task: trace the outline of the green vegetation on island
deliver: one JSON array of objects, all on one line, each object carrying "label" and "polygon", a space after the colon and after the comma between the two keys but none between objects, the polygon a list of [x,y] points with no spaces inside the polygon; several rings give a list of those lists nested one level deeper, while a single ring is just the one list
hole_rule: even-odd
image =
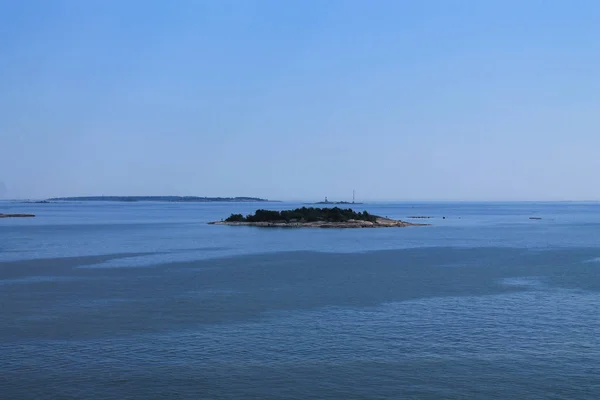
[{"label": "green vegetation on island", "polygon": [[378,217],[367,212],[368,211],[358,212],[351,209],[342,209],[337,207],[331,208],[312,208],[303,207],[292,210],[276,211],[259,209],[254,214],[250,214],[244,217],[242,214],[233,214],[224,221],[227,222],[245,222],[249,223],[268,222],[328,222],[346,222],[350,220],[376,222]]}]

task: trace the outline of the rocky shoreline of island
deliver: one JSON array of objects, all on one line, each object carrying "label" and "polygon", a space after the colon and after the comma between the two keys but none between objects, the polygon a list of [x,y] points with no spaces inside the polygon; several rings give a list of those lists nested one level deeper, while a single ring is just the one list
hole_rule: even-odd
[{"label": "rocky shoreline of island", "polygon": [[243,226],[265,227],[280,228],[357,228],[383,228],[400,227],[423,226],[429,226],[429,224],[421,224],[383,218],[379,218],[376,222],[366,221],[352,220],[341,222],[327,222],[323,221],[313,222],[288,222],[284,221],[262,222],[233,222],[221,221],[209,222],[209,224],[214,225]]},{"label": "rocky shoreline of island", "polygon": [[357,212],[351,209],[342,209],[337,207],[331,208],[309,208],[304,207],[293,210],[278,211],[268,210],[258,210],[253,214],[243,216],[240,214],[233,214],[226,219],[220,221],[208,222],[212,225],[245,226],[272,228],[384,228],[398,227],[427,226],[428,224],[413,223],[404,221],[385,218],[371,214],[366,211],[361,212]]}]

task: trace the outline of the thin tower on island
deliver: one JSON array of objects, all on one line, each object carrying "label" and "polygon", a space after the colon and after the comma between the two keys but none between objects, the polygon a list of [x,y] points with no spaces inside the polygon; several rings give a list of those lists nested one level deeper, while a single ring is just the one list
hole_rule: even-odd
[{"label": "thin tower on island", "polygon": [[352,202],[354,205],[355,201],[355,191],[353,188],[353,198]]}]

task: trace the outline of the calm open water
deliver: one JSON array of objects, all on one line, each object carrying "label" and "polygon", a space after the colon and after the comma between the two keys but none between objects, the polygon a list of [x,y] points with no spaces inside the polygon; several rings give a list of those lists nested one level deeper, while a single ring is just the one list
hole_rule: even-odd
[{"label": "calm open water", "polygon": [[394,219],[429,214],[432,227],[394,229],[268,229],[206,225],[233,212],[247,213],[259,207],[286,209],[299,204],[102,203],[27,204],[0,202],[0,212],[33,212],[35,219],[0,219],[0,399],[576,399],[600,399],[600,203],[406,203],[357,206]]}]

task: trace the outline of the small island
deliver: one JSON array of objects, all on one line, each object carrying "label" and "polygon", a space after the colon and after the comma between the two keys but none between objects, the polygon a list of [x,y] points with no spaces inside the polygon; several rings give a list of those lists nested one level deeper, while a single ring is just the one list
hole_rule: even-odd
[{"label": "small island", "polygon": [[35,217],[35,215],[33,214],[4,214],[0,213],[0,218],[24,218]]},{"label": "small island", "polygon": [[324,200],[326,201],[322,201],[313,203],[311,204],[318,205],[351,205],[356,204],[360,205],[364,203],[359,203],[344,201],[332,201]]},{"label": "small island", "polygon": [[418,224],[385,218],[371,214],[366,211],[361,212],[357,212],[351,209],[342,209],[337,207],[331,208],[312,208],[302,207],[294,210],[276,211],[259,209],[253,214],[245,216],[241,214],[233,214],[223,221],[211,222],[208,224],[219,225],[244,226],[271,227],[298,227],[331,228],[367,228],[390,227],[424,226],[427,224]]},{"label": "small island", "polygon": [[318,205],[344,205],[363,204],[361,203],[356,203],[353,197],[353,201],[352,202],[346,201],[329,201],[327,197],[325,197],[324,201],[321,201],[313,203],[311,204]]}]

